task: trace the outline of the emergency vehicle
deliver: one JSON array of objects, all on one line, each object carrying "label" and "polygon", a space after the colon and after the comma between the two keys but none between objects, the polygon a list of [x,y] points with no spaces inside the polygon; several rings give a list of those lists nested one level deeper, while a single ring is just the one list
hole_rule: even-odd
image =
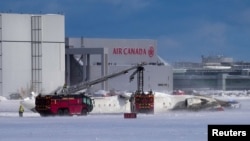
[{"label": "emergency vehicle", "polygon": [[86,115],[93,110],[93,102],[91,98],[90,97],[83,94],[71,94],[69,95],[39,95],[36,97],[35,104],[36,104],[35,108],[38,113],[42,116],[57,115],[61,116],[70,115]]},{"label": "emergency vehicle", "polygon": [[134,78],[134,75],[137,74],[137,89],[132,95],[130,99],[131,107],[131,112],[134,113],[154,113],[154,95],[152,91],[150,91],[147,93],[146,93],[143,91],[144,81],[143,77],[144,79],[143,71],[144,73],[144,68],[143,66],[139,66],[135,72],[130,76],[130,80],[131,82]]}]

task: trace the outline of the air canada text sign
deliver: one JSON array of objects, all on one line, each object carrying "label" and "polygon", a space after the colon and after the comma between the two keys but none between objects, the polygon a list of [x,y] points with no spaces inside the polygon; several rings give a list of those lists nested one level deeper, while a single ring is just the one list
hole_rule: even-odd
[{"label": "air canada text sign", "polygon": [[222,140],[227,139],[231,139],[241,141],[250,141],[250,125],[208,125],[208,141]]},{"label": "air canada text sign", "polygon": [[148,48],[125,48],[127,47],[123,48],[119,47],[117,48],[113,48],[113,54],[116,55],[138,55],[143,56],[143,55],[151,57],[153,57],[155,53],[155,50],[153,46],[151,46],[147,49]]}]

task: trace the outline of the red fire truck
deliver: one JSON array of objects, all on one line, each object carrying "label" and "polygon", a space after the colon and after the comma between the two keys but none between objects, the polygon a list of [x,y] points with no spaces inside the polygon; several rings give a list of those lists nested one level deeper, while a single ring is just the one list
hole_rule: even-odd
[{"label": "red fire truck", "polygon": [[148,94],[147,94],[137,91],[132,95],[131,100],[131,112],[136,113],[149,113],[153,114],[154,112],[154,96],[151,90]]},{"label": "red fire truck", "polygon": [[36,104],[35,108],[38,113],[42,116],[59,115],[61,116],[66,115],[86,115],[93,110],[93,103],[91,98],[90,97],[83,94],[71,94],[69,95],[38,95],[36,98],[35,104]]},{"label": "red fire truck", "polygon": [[131,82],[134,78],[134,75],[137,74],[137,89],[135,93],[133,93],[130,99],[131,107],[131,112],[134,113],[154,113],[154,96],[152,91],[150,91],[147,93],[146,94],[143,90],[143,74],[144,68],[143,66],[139,66],[135,72],[130,76],[130,80]]}]

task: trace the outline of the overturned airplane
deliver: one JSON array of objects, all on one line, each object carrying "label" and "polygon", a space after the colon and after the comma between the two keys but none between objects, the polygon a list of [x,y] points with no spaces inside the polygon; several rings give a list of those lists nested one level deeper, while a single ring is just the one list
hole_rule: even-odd
[{"label": "overturned airplane", "polygon": [[[154,113],[161,113],[168,112],[174,110],[200,111],[223,111],[225,107],[226,108],[238,108],[240,107],[240,103],[236,101],[231,101],[221,100],[214,98],[206,96],[200,95],[176,95],[159,92],[154,92],[154,96],[155,100],[154,105]],[[131,105],[129,101],[129,99],[132,93],[124,92],[111,92],[113,93],[102,91],[100,91],[95,93],[92,97],[92,98],[94,102],[94,107],[92,112],[90,113],[97,114],[107,114],[120,113],[131,112]],[[35,98],[36,96],[33,92],[30,97],[28,97],[21,101],[21,104],[28,109],[36,113],[35,108]]]}]

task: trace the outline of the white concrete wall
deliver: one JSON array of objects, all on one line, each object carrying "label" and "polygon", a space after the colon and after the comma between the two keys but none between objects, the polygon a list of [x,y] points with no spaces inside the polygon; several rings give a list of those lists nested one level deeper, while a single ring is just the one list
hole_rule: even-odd
[{"label": "white concrete wall", "polygon": [[2,65],[2,71],[3,75],[2,82],[3,88],[2,93],[4,96],[8,96],[9,94],[24,91],[30,88],[31,84],[30,85],[31,79],[31,62],[30,60],[31,56],[30,43],[7,42],[6,42],[3,43],[2,52],[3,52],[2,56],[3,60]]},{"label": "white concrete wall", "polygon": [[43,15],[42,18],[43,37],[43,41],[50,42],[64,42],[65,38],[65,19],[63,15],[46,14],[48,15]]},{"label": "white concrete wall", "polygon": [[43,46],[43,58],[42,63],[43,67],[42,71],[43,89],[44,90],[43,93],[48,93],[54,90],[59,86],[63,86],[63,85],[65,82],[65,44],[61,43],[62,44],[56,43],[44,43]]},{"label": "white concrete wall", "polygon": [[42,73],[43,89],[43,93],[49,93],[54,90],[59,86],[63,86],[65,82],[65,42],[64,44],[65,38],[65,30],[64,26],[65,26],[64,16],[60,15],[48,14],[42,16],[42,26],[43,36],[42,38],[44,43],[42,45],[42,55],[43,53],[42,60],[42,67],[43,65]]},{"label": "white concrete wall", "polygon": [[[0,95],[8,97],[11,93],[26,91],[31,88],[31,76],[32,72],[31,67],[31,18],[32,14],[10,14],[0,13],[2,17],[2,82],[2,91],[0,91]],[[59,86],[63,85],[65,81],[65,28],[65,23],[63,15],[38,15],[42,17],[42,93],[48,93],[54,90]]]},{"label": "white concrete wall", "polygon": [[31,24],[30,15],[24,14],[1,14],[2,16],[2,40],[5,41],[30,41],[31,39]]}]

